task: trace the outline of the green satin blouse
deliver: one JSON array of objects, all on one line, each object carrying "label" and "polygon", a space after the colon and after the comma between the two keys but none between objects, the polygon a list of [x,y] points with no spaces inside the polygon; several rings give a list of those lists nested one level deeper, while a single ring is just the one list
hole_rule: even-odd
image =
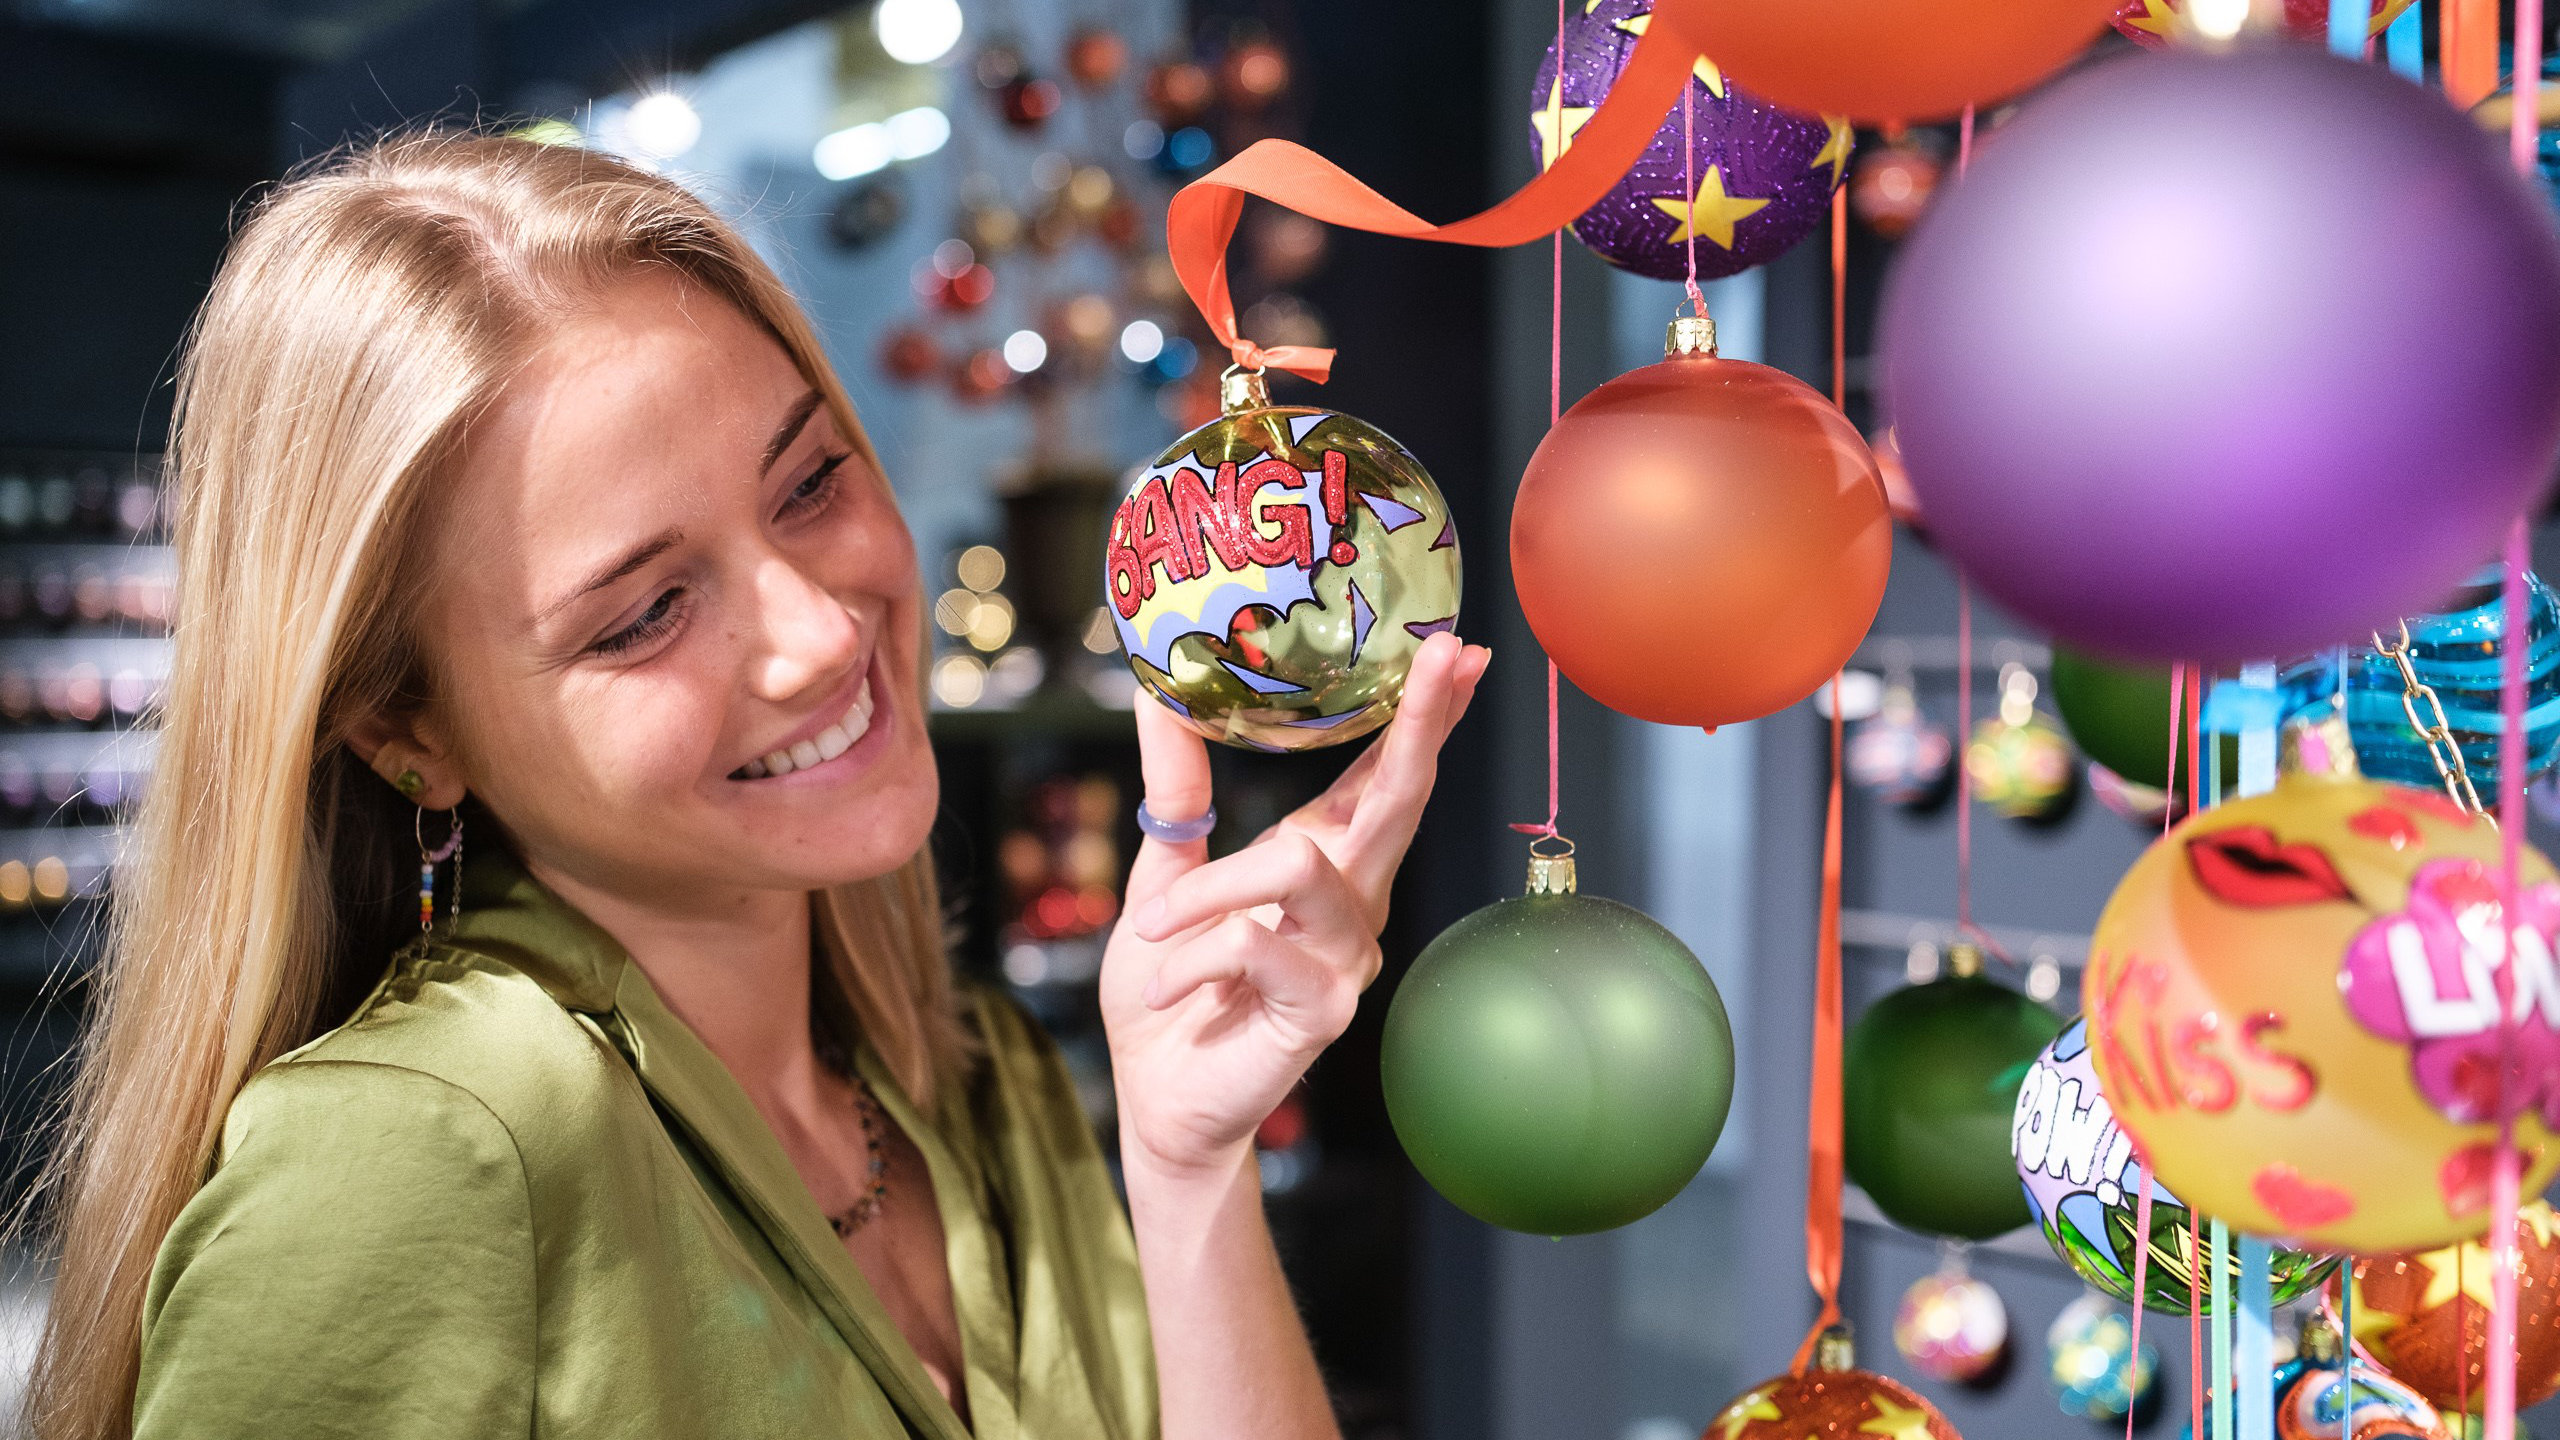
[{"label": "green satin blouse", "polygon": [[1152,1350],[1130,1226],[1055,1051],[1008,999],[983,991],[972,1002],[987,1054],[971,1083],[923,1117],[865,1047],[856,1063],[928,1163],[945,1232],[972,1425],[965,1427],[925,1373],[746,1095],[609,936],[502,856],[473,851],[462,920],[402,954],[352,1020],[260,1071],[230,1107],[216,1170],[162,1243],[148,1291],[134,1428],[137,1437],[723,1437],[987,1440],[1148,1440],[1158,1432]]}]

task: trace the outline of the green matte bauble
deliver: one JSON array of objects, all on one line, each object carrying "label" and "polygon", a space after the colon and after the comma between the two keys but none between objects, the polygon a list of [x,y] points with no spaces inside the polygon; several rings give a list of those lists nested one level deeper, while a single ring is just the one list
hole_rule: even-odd
[{"label": "green matte bauble", "polygon": [[1694,954],[1664,927],[1627,905],[1565,891],[1504,899],[1457,922],[1425,948],[1396,992],[1385,1022],[1382,1065],[1385,1099],[1395,1131],[1418,1170],[1451,1203],[1494,1226],[1549,1236],[1595,1232],[1627,1224],[1661,1207],[1695,1177],[1727,1118],[1735,1071],[1730,1025],[1718,992]]},{"label": "green matte bauble", "polygon": [[1982,1240],[2032,1222],[2009,1150],[2018,1089],[2041,1051],[2061,1030],[2061,1019],[2034,1001],[1983,976],[1972,947],[1956,946],[1949,975],[1898,991],[1870,1005],[1846,1038],[1843,1066],[1843,1117],[1846,1172],[1893,1222],[1915,1232]]},{"label": "green matte bauble", "polygon": [[[2157,789],[2165,788],[2168,779],[2171,675],[2167,668],[2121,665],[2057,645],[2052,648],[2049,671],[2051,697],[2071,737],[2083,753],[2125,779]],[[2226,773],[2237,763],[2236,737],[2225,737],[2222,747]],[[2181,789],[2191,765],[2191,744],[2183,749],[2180,763]]]},{"label": "green matte bauble", "polygon": [[2051,653],[2049,674],[2053,701],[2081,752],[2125,778],[2156,789],[2166,786],[2169,753],[2171,676],[2168,668],[2132,667],[2103,662],[2056,644]]}]

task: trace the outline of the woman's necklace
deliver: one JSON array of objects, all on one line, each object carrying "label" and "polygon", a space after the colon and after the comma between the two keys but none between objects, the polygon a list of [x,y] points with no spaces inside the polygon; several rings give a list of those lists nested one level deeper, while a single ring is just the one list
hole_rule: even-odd
[{"label": "woman's necklace", "polygon": [[832,1228],[839,1237],[847,1237],[879,1215],[887,1192],[887,1164],[884,1142],[885,1127],[881,1108],[867,1083],[857,1072],[850,1076],[855,1089],[855,1107],[868,1154],[866,1190],[851,1206],[828,1217]]}]

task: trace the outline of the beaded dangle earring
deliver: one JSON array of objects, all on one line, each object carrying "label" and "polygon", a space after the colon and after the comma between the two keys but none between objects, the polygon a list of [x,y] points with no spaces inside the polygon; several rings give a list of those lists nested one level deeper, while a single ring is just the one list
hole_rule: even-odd
[{"label": "beaded dangle earring", "polygon": [[[449,812],[450,826],[448,835],[440,845],[430,849],[423,840],[424,807],[419,807],[412,827],[420,850],[419,914],[421,932],[431,930],[434,920],[435,868],[449,859],[454,863],[454,897],[448,908],[448,919],[458,920],[461,913],[459,883],[464,827],[458,808]],[[391,782],[401,795],[414,801],[425,788],[424,778],[415,769],[405,769]]]}]

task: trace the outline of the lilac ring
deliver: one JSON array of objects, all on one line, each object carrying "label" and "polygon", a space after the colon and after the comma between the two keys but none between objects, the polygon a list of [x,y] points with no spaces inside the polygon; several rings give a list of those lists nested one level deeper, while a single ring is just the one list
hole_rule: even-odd
[{"label": "lilac ring", "polygon": [[1187,843],[1205,839],[1216,826],[1217,817],[1214,805],[1200,816],[1185,820],[1169,821],[1155,817],[1143,799],[1136,809],[1137,825],[1148,838],[1170,843]]}]

